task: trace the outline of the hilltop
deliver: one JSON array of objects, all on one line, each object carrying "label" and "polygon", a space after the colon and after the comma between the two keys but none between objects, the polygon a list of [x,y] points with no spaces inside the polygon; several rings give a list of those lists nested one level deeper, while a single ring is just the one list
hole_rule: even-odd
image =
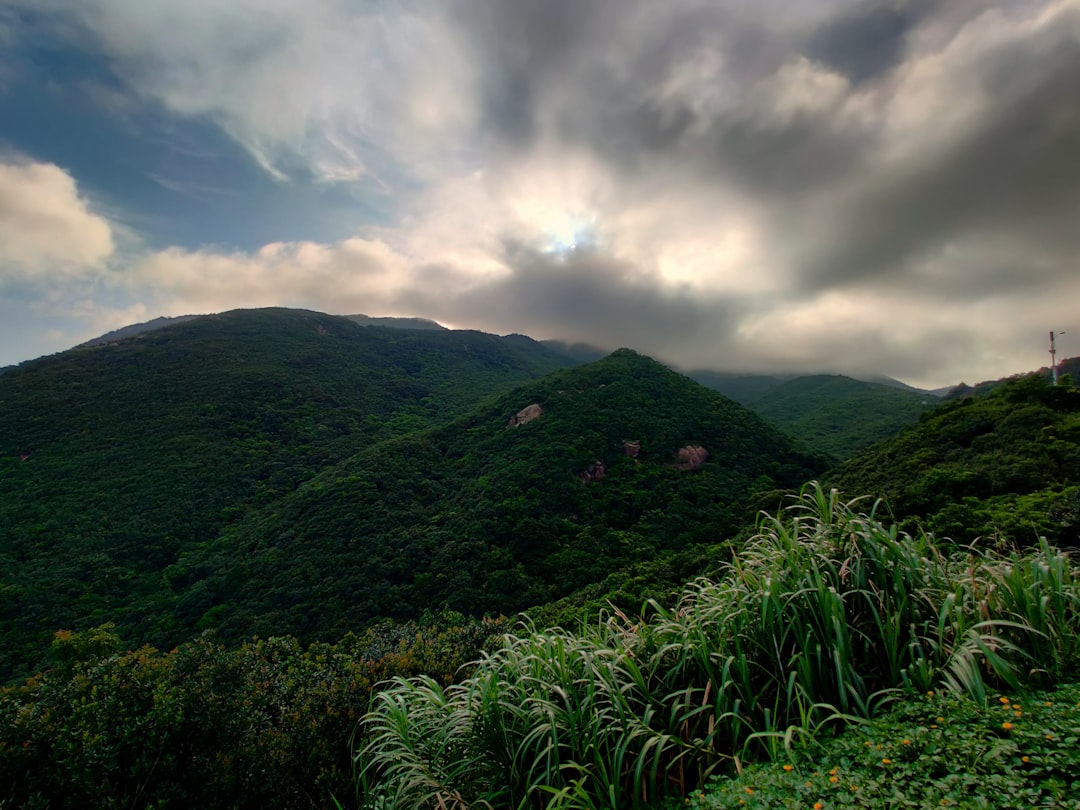
[{"label": "hilltop", "polygon": [[510,340],[475,332],[402,330],[360,325],[350,319],[297,310],[242,310],[192,319],[21,364],[0,376],[0,671],[5,675],[44,646],[55,629],[118,621],[143,640],[172,641],[171,620],[150,606],[161,599],[163,572],[196,544],[209,542],[250,510],[269,504],[323,469],[381,441],[454,418],[483,399],[572,362],[527,338]]}]

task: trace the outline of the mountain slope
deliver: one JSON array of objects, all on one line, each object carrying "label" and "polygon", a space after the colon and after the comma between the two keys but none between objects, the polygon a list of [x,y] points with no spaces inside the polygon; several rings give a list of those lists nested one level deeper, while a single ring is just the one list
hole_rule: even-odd
[{"label": "mountain slope", "polygon": [[795,378],[770,389],[748,406],[757,413],[818,452],[823,452],[845,460],[875,442],[893,436],[903,428],[916,422],[920,416],[938,404],[939,400],[930,395],[879,383],[867,382],[840,375],[816,375]]},{"label": "mountain slope", "polygon": [[[285,632],[328,639],[384,616],[401,619],[446,607],[466,613],[513,612],[563,596],[618,569],[666,551],[722,540],[736,532],[752,511],[753,494],[799,483],[814,474],[813,461],[795,451],[783,436],[742,407],[647,358],[623,349],[600,362],[553,374],[517,389],[451,425],[380,444],[326,471],[280,501],[230,529],[225,538],[183,558],[168,572],[179,620],[221,630],[226,637]],[[515,427],[509,423],[521,412],[542,415]]]},{"label": "mountain slope", "polygon": [[1080,546],[1080,389],[1050,386],[1038,374],[1005,382],[984,395],[948,401],[922,418],[920,422],[893,439],[879,444],[841,466],[829,477],[846,491],[884,497],[896,516],[921,523],[929,529],[961,543],[1004,538],[1025,546],[1041,535],[1057,543]]},{"label": "mountain slope", "polygon": [[481,399],[570,363],[565,357],[525,339],[509,341],[476,332],[400,330],[361,326],[345,318],[293,310],[256,310],[201,317],[105,345],[81,348],[22,364],[0,376],[0,679],[23,657],[19,650],[41,649],[57,627],[85,627],[108,620],[140,624],[139,639],[168,639],[171,622],[136,618],[161,596],[161,572],[194,544],[211,539],[253,507],[270,502],[322,469],[374,443],[456,417]]}]

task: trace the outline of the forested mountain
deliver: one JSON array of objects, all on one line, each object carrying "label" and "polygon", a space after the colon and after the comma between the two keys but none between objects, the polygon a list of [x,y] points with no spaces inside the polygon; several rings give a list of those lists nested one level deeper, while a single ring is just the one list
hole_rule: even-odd
[{"label": "forested mountain", "polygon": [[[984,394],[1005,383],[1033,373],[1039,376],[1047,382],[1051,381],[1053,373],[1051,367],[1042,367],[1038,371],[992,380],[988,380],[972,385],[961,383],[945,392],[944,398],[951,399],[979,394]],[[1080,377],[1080,357],[1062,359],[1058,364],[1059,377],[1070,374],[1073,378]]]},{"label": "forested mountain", "polygon": [[789,373],[776,374],[729,372],[700,369],[686,373],[690,378],[746,406],[750,407],[770,391],[800,375]]},{"label": "forested mountain", "polygon": [[952,399],[923,417],[917,425],[842,465],[830,478],[847,491],[883,497],[894,514],[964,544],[982,538],[983,544],[1002,539],[1027,545],[1043,534],[1053,542],[1074,546],[1080,545],[1080,390],[1070,386],[1052,387],[1040,373],[1002,382],[984,395]]},{"label": "forested mountain", "polygon": [[893,436],[903,428],[914,423],[941,401],[928,394],[879,383],[863,381],[840,375],[814,375],[794,378],[768,390],[749,405],[754,411],[816,451],[828,453],[840,459],[849,458],[874,443]]},{"label": "forested mountain", "polygon": [[599,362],[550,375],[521,387],[449,425],[377,444],[324,471],[296,490],[230,527],[223,538],[185,554],[164,573],[174,601],[167,611],[174,636],[213,626],[227,638],[276,633],[331,639],[385,616],[403,621],[444,606],[466,614],[511,613],[556,599],[656,553],[724,540],[751,515],[752,494],[793,486],[814,473],[813,462],[752,413],[647,358],[624,349]]},{"label": "forested mountain", "polygon": [[[488,396],[571,363],[566,357],[525,338],[503,339],[477,332],[400,330],[361,326],[348,319],[302,311],[274,309],[239,311],[189,320],[105,345],[84,347],[19,365],[0,377],[0,671],[5,677],[61,627],[84,627],[126,615],[129,625],[162,590],[162,572],[196,544],[210,541],[249,510],[273,501],[322,469],[381,441],[451,419]],[[150,615],[140,621],[141,637],[163,639],[167,634]]]},{"label": "forested mountain", "polygon": [[[981,693],[1059,681],[1076,663],[1076,567],[1050,547],[968,554],[948,540],[902,533],[920,524],[961,543],[1032,545],[1036,534],[1077,546],[1080,511],[1080,391],[1029,377],[932,409],[900,435],[864,451],[829,476],[850,495],[885,496],[900,525],[855,511],[838,492],[810,485],[778,512],[779,492],[821,474],[823,465],[750,410],[631,350],[583,366],[525,337],[371,327],[316,313],[270,310],[202,318],[24,364],[0,378],[0,651],[4,680],[45,670],[0,690],[0,804],[16,806],[349,807],[354,794],[377,807],[413,765],[439,797],[500,796],[521,761],[537,807],[573,787],[584,805],[667,790],[680,795],[710,768],[787,752],[769,733],[787,725],[830,742],[835,716],[806,714],[807,704],[867,715],[881,690]],[[857,381],[805,378],[772,385],[778,408],[813,429],[815,413],[866,391]],[[626,609],[568,631],[552,631],[474,616],[526,609],[533,620],[570,616],[555,600],[582,595]],[[672,601],[641,606],[612,592],[629,581],[631,596],[706,572]],[[1033,795],[1064,796],[1075,768],[1061,763]],[[888,759],[918,754],[901,735]],[[368,769],[356,783],[356,744]],[[402,792],[398,807],[425,804]],[[1013,721],[992,729],[998,745]]]},{"label": "forested mountain", "polygon": [[877,441],[894,435],[940,401],[933,394],[912,388],[890,378],[873,381],[858,380],[843,375],[747,374],[698,370],[689,374],[691,378],[745,405],[813,451],[828,454],[838,459],[846,459]]}]

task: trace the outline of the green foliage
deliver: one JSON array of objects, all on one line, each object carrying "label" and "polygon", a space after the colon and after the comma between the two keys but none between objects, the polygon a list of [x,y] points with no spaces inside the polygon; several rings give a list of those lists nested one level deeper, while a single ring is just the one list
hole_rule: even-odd
[{"label": "green foliage", "polygon": [[[602,361],[551,375],[521,387],[447,426],[374,445],[327,470],[266,508],[253,511],[218,540],[181,557],[168,571],[180,619],[211,622],[227,639],[287,632],[305,638],[331,638],[385,616],[404,620],[443,606],[470,615],[510,614],[581,591],[635,565],[692,558],[694,549],[734,535],[752,513],[758,497],[806,479],[814,463],[752,413],[647,358],[623,350]],[[703,446],[711,455],[697,470],[680,469],[678,450],[687,445]],[[540,404],[544,415],[519,427],[508,427],[509,419],[530,404]],[[606,468],[601,480],[584,481],[581,473],[598,461]],[[628,455],[624,441],[640,442],[637,458]],[[637,592],[653,593],[646,582]]]},{"label": "green foliage", "polygon": [[931,531],[965,545],[979,540],[990,545],[1003,540],[1031,545],[1042,535],[1054,543],[1069,546],[1080,545],[1080,523],[1077,519],[1080,475],[1080,390],[1050,386],[1037,375],[1005,382],[984,396],[950,400],[923,418],[919,424],[892,440],[882,443],[835,470],[829,478],[844,489],[872,493],[885,499],[894,514],[911,530],[917,522]]},{"label": "green foliage", "polygon": [[911,537],[813,485],[779,517],[762,519],[757,533],[717,581],[698,580],[673,610],[654,605],[652,615],[636,622],[619,613],[578,633],[554,630],[510,636],[459,685],[446,691],[425,680],[398,680],[381,693],[365,723],[360,762],[365,806],[387,808],[426,806],[640,807],[668,792],[683,794],[711,774],[753,757],[779,761],[798,743],[828,736],[846,720],[869,717],[899,691],[944,690],[983,699],[992,689],[1058,681],[1080,664],[1080,573],[1064,556],[1045,545],[1024,554],[949,554],[926,535]]},{"label": "green foliage", "polygon": [[851,727],[836,738],[820,737],[808,745],[797,745],[774,763],[750,765],[739,776],[721,777],[685,800],[669,805],[707,810],[761,808],[832,808],[850,806],[869,808],[988,808],[1075,807],[1080,798],[1080,686],[1073,684],[1052,692],[1000,695],[987,705],[945,692],[899,700],[887,714],[868,724]]},{"label": "green foliage", "polygon": [[940,402],[932,395],[876,383],[857,380],[839,375],[801,376],[775,387],[749,404],[752,410],[798,439],[814,451],[845,459],[878,442],[896,435],[905,427],[912,425]]},{"label": "green foliage", "polygon": [[348,319],[294,310],[257,310],[198,318],[107,345],[82,348],[23,364],[0,375],[0,682],[43,666],[40,653],[57,627],[84,629],[112,620],[124,637],[168,648],[228,615],[217,594],[188,592],[180,605],[173,594],[206,575],[182,562],[196,549],[213,546],[221,532],[253,510],[271,505],[321,470],[377,442],[457,417],[485,398],[569,363],[569,359],[521,336],[505,339],[474,332],[423,332],[361,326]]},{"label": "green foliage", "polygon": [[476,658],[485,642],[505,629],[505,622],[474,622],[449,614],[420,625],[382,625],[361,636],[348,636],[335,645],[316,644],[305,650],[292,638],[254,640],[231,650],[206,637],[164,655],[147,646],[125,654],[101,648],[101,639],[116,640],[107,628],[56,635],[61,664],[19,686],[0,689],[0,806],[71,808],[183,807],[286,808],[329,806],[331,793],[347,799],[353,793],[349,742],[359,718],[367,711],[375,684],[390,677],[431,673],[443,684],[451,684],[465,663]]}]

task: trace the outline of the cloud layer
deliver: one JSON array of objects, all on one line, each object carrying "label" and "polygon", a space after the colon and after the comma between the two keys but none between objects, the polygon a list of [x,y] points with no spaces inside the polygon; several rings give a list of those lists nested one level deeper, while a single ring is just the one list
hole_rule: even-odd
[{"label": "cloud layer", "polygon": [[0,170],[0,228],[34,211],[3,208],[7,183],[29,183],[58,204],[50,222],[70,222],[63,238],[5,240],[9,268],[108,267],[109,306],[167,314],[273,304],[433,317],[455,325],[632,346],[688,367],[820,369],[887,373],[930,386],[994,376],[1038,365],[1044,332],[1074,326],[1080,227],[1080,0],[817,0],[671,0],[555,0],[416,2],[360,6],[344,0],[145,3],[138,0],[35,1],[39,22],[67,46],[107,56],[116,83],[132,103],[161,105],[169,114],[213,121],[280,183],[343,188],[358,201],[353,231],[336,242],[288,241],[245,252],[195,245],[114,256],[108,225],[86,207],[69,176],[46,161]]}]

